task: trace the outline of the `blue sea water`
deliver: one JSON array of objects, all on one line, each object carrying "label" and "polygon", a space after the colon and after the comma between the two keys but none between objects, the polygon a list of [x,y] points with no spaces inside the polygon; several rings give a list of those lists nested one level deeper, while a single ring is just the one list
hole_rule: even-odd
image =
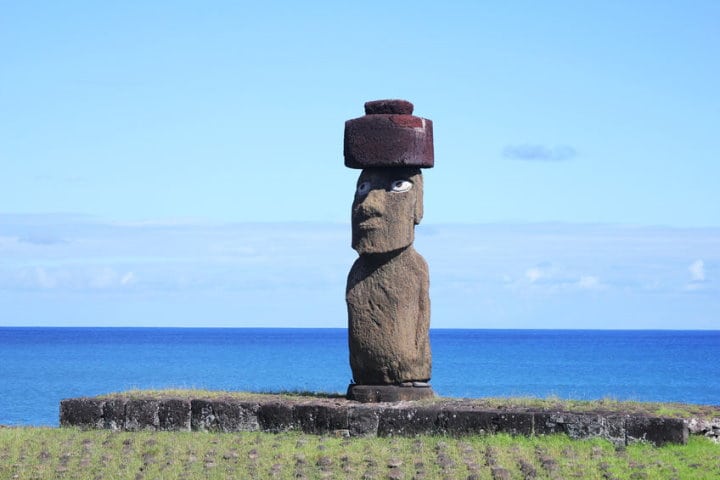
[{"label": "blue sea water", "polygon": [[[347,333],[345,329],[191,329],[169,328],[0,328],[0,424],[58,425],[58,402],[63,398],[101,394],[136,388],[196,388],[253,391],[296,390],[344,392],[351,378],[347,355]],[[458,397],[524,396],[596,399],[609,397],[622,400],[670,401],[720,405],[720,331],[448,330],[434,330],[430,332],[433,355],[433,386],[438,395]]]}]

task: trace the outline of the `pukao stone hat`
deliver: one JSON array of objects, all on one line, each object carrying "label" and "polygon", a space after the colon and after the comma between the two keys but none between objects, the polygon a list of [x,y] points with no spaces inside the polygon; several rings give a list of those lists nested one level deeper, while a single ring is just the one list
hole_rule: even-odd
[{"label": "pukao stone hat", "polygon": [[365,103],[365,116],[345,121],[344,142],[344,162],[346,167],[358,169],[377,167],[405,167],[430,168],[434,167],[433,126],[432,121],[424,118],[413,116],[413,104],[404,100],[376,100]]}]

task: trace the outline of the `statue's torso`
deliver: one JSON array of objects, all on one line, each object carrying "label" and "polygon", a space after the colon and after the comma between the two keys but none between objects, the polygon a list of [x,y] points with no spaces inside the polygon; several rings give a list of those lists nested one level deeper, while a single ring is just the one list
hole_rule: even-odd
[{"label": "statue's torso", "polygon": [[348,305],[350,360],[355,382],[359,384],[394,384],[411,381],[427,381],[431,375],[431,361],[428,335],[430,314],[428,269],[425,261],[410,245],[395,256],[386,257],[386,261],[378,261],[378,256],[362,255],[355,262],[349,274],[346,295]]}]

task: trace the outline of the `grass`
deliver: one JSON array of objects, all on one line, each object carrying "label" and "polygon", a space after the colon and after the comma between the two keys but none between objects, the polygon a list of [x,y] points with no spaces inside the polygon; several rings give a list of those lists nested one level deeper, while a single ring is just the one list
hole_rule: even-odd
[{"label": "grass", "polygon": [[[563,435],[530,438],[501,435],[456,438],[432,436],[412,438],[348,438],[308,435],[297,432],[274,434],[259,432],[234,433],[81,431],[76,429],[0,428],[0,479],[144,479],[247,478],[308,479],[317,478],[400,479],[552,479],[561,478],[606,479],[720,479],[720,446],[703,437],[691,437],[687,445],[669,445],[662,447],[640,444],[617,448],[604,439],[572,440]],[[720,418],[720,406],[637,402],[606,399],[591,401],[566,400],[552,397],[544,398],[428,399],[422,403],[472,404],[487,409],[527,411],[613,412],[703,419]],[[230,398],[248,401],[266,401],[275,397],[299,401],[316,398],[342,399],[342,395],[304,392],[249,393],[177,389],[173,390],[136,390],[108,395],[104,397],[209,399]]]},{"label": "grass", "polygon": [[528,478],[639,479],[720,479],[720,446],[704,438],[693,437],[687,445],[670,445],[658,448],[643,443],[617,449],[611,443],[601,440],[576,441],[563,436],[534,437],[528,438],[503,435],[456,438],[426,436],[414,438],[345,438],[309,435],[294,432],[278,434],[255,432],[229,434],[189,432],[114,432],[107,430],[85,431],[74,429],[27,428],[0,428],[0,479],[133,479],[224,479],[228,478],[289,479],[339,478],[376,479],[524,479]]},{"label": "grass", "polygon": [[96,397],[108,399],[119,397],[124,397],[134,399],[157,399],[172,398],[193,399],[197,398],[208,399],[221,399],[230,398],[250,401],[267,399],[270,397],[276,397],[302,399],[315,398],[345,398],[345,394],[337,393],[316,392],[308,391],[296,391],[292,390],[284,391],[248,392],[193,389],[177,389],[145,390],[138,389],[102,395]]}]

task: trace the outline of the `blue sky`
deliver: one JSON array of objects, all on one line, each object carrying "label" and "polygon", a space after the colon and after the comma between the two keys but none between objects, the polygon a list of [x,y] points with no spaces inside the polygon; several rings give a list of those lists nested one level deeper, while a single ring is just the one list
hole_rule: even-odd
[{"label": "blue sky", "polygon": [[719,8],[718,2],[302,2],[29,2],[4,5],[0,17],[0,293],[1,325],[344,326],[344,279],[355,255],[349,246],[349,209],[358,172],[342,166],[343,121],[362,115],[365,100],[402,97],[415,103],[415,113],[434,121],[436,168],[425,171],[425,218],[418,230],[417,248],[430,262],[434,327],[514,328],[720,328],[720,188],[720,113]]}]

